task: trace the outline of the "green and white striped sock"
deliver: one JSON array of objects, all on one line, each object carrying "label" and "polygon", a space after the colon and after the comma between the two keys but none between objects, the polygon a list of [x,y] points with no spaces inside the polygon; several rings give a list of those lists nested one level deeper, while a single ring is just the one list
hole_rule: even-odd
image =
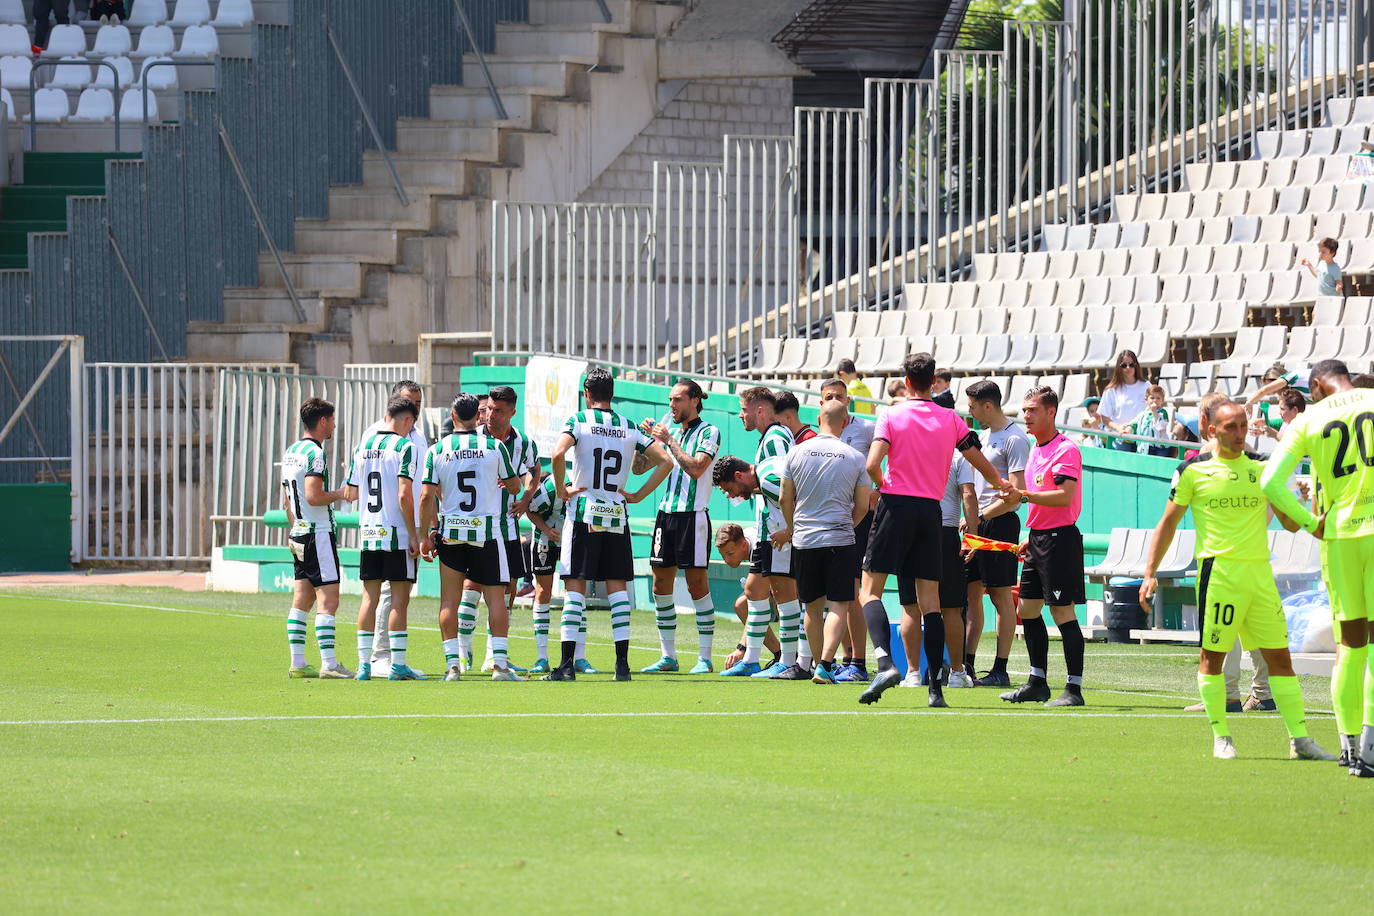
[{"label": "green and white striped sock", "polygon": [[551,613],[549,603],[535,603],[533,610],[533,625],[538,659],[548,659],[548,645]]},{"label": "green and white striped sock", "polygon": [[560,639],[565,642],[577,640],[579,628],[585,626],[583,607],[586,599],[583,595],[573,592],[568,592],[564,602],[560,624]]},{"label": "green and white striped sock", "polygon": [[699,643],[699,658],[710,659],[713,651],[713,641],[715,629],[715,612],[711,595],[709,591],[705,596],[693,599]]},{"label": "green and white striped sock", "polygon": [[317,614],[315,618],[315,631],[322,662],[326,666],[331,666],[336,663],[335,644],[335,615]]},{"label": "green and white striped sock", "polygon": [[583,614],[577,633],[575,652],[575,660],[586,660],[586,655],[587,631],[585,614]]},{"label": "green and white striped sock", "polygon": [[296,668],[304,667],[306,663],[305,651],[308,611],[292,608],[289,613],[287,623],[287,630],[291,667]]},{"label": "green and white striped sock", "polygon": [[617,642],[630,640],[630,621],[632,606],[626,591],[619,591],[608,595],[613,638]]},{"label": "green and white striped sock", "polygon": [[451,638],[442,640],[442,647],[445,658],[445,669],[446,671],[460,666],[461,649],[457,638]]},{"label": "green and white striped sock", "polygon": [[745,654],[743,659],[744,663],[758,663],[762,648],[771,617],[771,606],[768,600],[759,601],[747,600],[748,609],[745,633]]},{"label": "green and white striped sock", "polygon": [[492,636],[489,641],[492,648],[492,654],[494,667],[498,670],[503,670],[509,668],[508,651],[508,637],[498,637]]},{"label": "green and white striped sock", "polygon": [[388,633],[391,647],[392,665],[407,665],[408,630],[389,630]]},{"label": "green and white striped sock", "polygon": [[665,657],[676,658],[676,606],[673,594],[662,595],[654,594],[658,630],[662,653]]},{"label": "green and white striped sock", "polygon": [[364,630],[360,628],[357,633],[357,649],[358,661],[360,665],[369,663],[374,645],[375,634],[373,630]]},{"label": "green and white striped sock", "polygon": [[779,638],[781,654],[780,662],[785,665],[796,664],[802,623],[802,609],[799,602],[785,602],[779,605]]},{"label": "green and white striped sock", "polygon": [[477,624],[478,606],[481,600],[481,593],[477,590],[463,590],[458,610],[459,625],[459,633],[458,637],[462,651],[465,656],[471,653],[472,641]]}]

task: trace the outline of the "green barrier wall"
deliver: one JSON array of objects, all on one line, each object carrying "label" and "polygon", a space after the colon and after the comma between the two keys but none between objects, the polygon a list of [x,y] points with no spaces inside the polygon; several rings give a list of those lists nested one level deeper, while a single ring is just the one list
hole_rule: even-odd
[{"label": "green barrier wall", "polygon": [[0,572],[33,572],[70,570],[72,500],[68,484],[0,484],[0,504],[6,507],[7,517],[4,524],[0,524]]}]

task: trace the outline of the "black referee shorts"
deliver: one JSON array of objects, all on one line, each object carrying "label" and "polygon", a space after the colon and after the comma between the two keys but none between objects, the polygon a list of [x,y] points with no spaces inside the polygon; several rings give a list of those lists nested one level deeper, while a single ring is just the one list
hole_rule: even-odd
[{"label": "black referee shorts", "polygon": [[1022,569],[1019,597],[1023,600],[1040,600],[1053,607],[1082,604],[1086,602],[1083,538],[1075,524],[1052,529],[1030,531],[1026,559]]},{"label": "black referee shorts", "polygon": [[874,515],[868,547],[863,566],[866,571],[898,576],[899,601],[907,606],[917,602],[915,579],[940,581],[943,566],[941,545],[942,520],[939,501],[906,495],[881,494]]},{"label": "black referee shorts", "polygon": [[942,572],[939,582],[939,599],[941,608],[963,608],[967,605],[968,583],[965,573],[965,566],[960,557],[962,541],[958,527],[942,526],[941,531]]},{"label": "black referee shorts", "polygon": [[854,579],[851,573],[855,565],[856,548],[853,544],[803,549],[793,547],[793,561],[799,600],[804,606],[822,597],[831,602],[847,602],[855,599]]},{"label": "black referee shorts", "polygon": [[871,506],[869,511],[854,530],[855,535],[854,578],[860,579],[863,568],[863,564],[866,554],[871,531],[874,514],[874,510]]},{"label": "black referee shorts", "polygon": [[[970,582],[981,582],[985,588],[1015,587],[1018,581],[1018,559],[1015,553],[1006,551],[974,551],[966,567],[967,577]],[[1008,513],[1003,515],[981,521],[976,532],[980,537],[1016,544],[1020,542],[1021,526],[1019,517],[1014,513]]]}]

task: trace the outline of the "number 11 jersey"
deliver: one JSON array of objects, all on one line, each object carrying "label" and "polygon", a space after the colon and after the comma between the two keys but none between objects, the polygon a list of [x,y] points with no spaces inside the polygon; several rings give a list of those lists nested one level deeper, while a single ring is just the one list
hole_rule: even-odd
[{"label": "number 11 jersey", "polygon": [[621,490],[629,479],[634,456],[652,446],[652,441],[628,419],[609,409],[589,409],[573,415],[565,423],[563,433],[573,437],[571,487],[583,489],[569,506],[569,518],[586,523],[594,530],[622,530],[626,528],[626,513]]}]

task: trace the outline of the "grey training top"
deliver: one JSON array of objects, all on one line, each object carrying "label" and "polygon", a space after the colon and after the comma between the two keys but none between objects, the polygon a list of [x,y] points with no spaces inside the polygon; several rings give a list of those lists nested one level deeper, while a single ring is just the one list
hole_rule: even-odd
[{"label": "grey training top", "polygon": [[867,480],[865,456],[836,437],[821,434],[794,447],[786,457],[782,476],[793,481],[796,495],[792,544],[800,550],[854,544],[853,516],[855,488]]},{"label": "grey training top", "polygon": [[1318,296],[1337,296],[1337,287],[1342,277],[1341,268],[1334,262],[1329,263],[1318,263],[1317,268]]},{"label": "grey training top", "polygon": [[975,483],[975,478],[980,477],[969,462],[959,453],[955,453],[952,459],[945,492],[940,504],[943,527],[957,527],[962,513],[962,484]]},{"label": "grey training top", "polygon": [[847,424],[841,432],[839,437],[840,441],[853,448],[866,458],[868,454],[875,433],[876,425],[874,421],[857,416],[851,415]]},{"label": "grey training top", "polygon": [[[1001,430],[984,429],[979,433],[982,452],[1002,479],[1010,479],[1011,472],[1025,471],[1032,443],[1020,425],[1011,422]],[[996,490],[976,471],[974,481],[980,512],[987,509],[1000,498]]]}]

